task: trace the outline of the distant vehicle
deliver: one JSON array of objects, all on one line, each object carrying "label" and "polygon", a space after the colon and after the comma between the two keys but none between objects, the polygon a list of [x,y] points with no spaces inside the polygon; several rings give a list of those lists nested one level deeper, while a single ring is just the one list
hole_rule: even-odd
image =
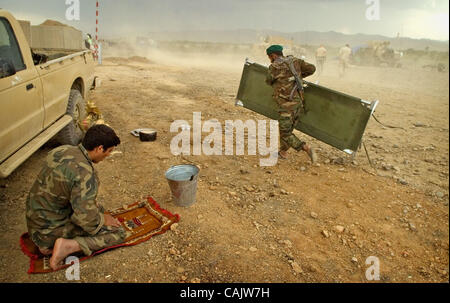
[{"label": "distant vehicle", "polygon": [[29,45],[20,24],[11,14],[4,10],[0,10],[0,178],[5,178],[38,149],[48,141],[54,137],[59,143],[75,145],[80,142],[84,134],[81,123],[86,115],[86,107],[85,103],[89,90],[95,87],[94,66],[94,59],[91,49],[72,53],[50,50],[48,54],[34,54]]},{"label": "distant vehicle", "polygon": [[437,70],[439,72],[444,72],[446,71],[446,67],[444,63],[438,63],[436,64],[431,64],[423,65],[422,68],[430,70]]},{"label": "distant vehicle", "polygon": [[355,65],[378,66],[388,66],[400,68],[402,66],[401,61],[402,56],[403,58],[403,53],[388,47],[389,43],[388,41],[370,41],[367,45],[363,45],[357,46],[352,48],[352,52],[351,63]]}]

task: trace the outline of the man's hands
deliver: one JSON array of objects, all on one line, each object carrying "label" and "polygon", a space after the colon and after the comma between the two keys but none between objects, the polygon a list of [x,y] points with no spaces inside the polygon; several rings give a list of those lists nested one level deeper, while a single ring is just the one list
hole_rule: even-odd
[{"label": "man's hands", "polygon": [[105,226],[120,227],[121,225],[121,223],[115,218],[109,214],[104,214],[105,223],[104,224]]}]

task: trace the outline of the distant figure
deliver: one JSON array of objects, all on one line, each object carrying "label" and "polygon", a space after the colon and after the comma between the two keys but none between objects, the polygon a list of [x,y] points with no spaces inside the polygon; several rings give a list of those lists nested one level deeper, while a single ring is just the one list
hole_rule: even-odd
[{"label": "distant figure", "polygon": [[320,46],[316,51],[316,62],[318,74],[319,77],[322,74],[324,66],[324,64],[326,60],[327,52],[326,48],[322,45],[320,45]]},{"label": "distant figure", "polygon": [[350,57],[352,53],[352,51],[349,45],[348,43],[339,50],[339,74],[341,78],[345,73],[345,71],[349,64]]},{"label": "distant figure", "polygon": [[[98,46],[98,41],[94,40],[90,34],[86,34],[87,38],[85,40],[85,45],[87,49],[91,50],[94,58],[94,60],[99,60],[99,53],[98,49],[99,45]],[[101,64],[100,60],[99,63],[100,64]]]},{"label": "distant figure", "polygon": [[94,43],[92,38],[90,34],[86,34],[87,38],[85,40],[85,46],[87,49],[94,50]]}]

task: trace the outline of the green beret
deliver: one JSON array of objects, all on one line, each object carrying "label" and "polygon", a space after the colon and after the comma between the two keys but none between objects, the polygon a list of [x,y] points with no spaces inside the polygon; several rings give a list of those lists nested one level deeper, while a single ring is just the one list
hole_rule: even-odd
[{"label": "green beret", "polygon": [[270,47],[266,49],[267,56],[268,55],[272,54],[270,53],[278,52],[282,52],[283,48],[281,45],[271,45]]}]

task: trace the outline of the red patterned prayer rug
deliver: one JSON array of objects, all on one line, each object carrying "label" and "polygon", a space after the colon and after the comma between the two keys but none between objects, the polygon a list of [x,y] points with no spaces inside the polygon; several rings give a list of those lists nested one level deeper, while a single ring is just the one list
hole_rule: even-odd
[{"label": "red patterned prayer rug", "polygon": [[[119,220],[126,231],[127,236],[124,243],[106,248],[95,252],[90,256],[86,256],[81,252],[76,255],[82,261],[112,249],[125,246],[132,246],[148,240],[155,235],[161,234],[167,231],[173,223],[178,222],[180,218],[178,214],[173,215],[168,211],[161,208],[150,196],[146,202],[138,202],[109,211],[111,215]],[[30,266],[28,272],[30,274],[44,273],[53,272],[49,265],[50,256],[45,256],[41,254],[37,246],[31,240],[27,232],[20,237],[20,243],[22,251],[30,258]],[[59,270],[69,267],[72,264],[68,264],[58,269]]]}]

